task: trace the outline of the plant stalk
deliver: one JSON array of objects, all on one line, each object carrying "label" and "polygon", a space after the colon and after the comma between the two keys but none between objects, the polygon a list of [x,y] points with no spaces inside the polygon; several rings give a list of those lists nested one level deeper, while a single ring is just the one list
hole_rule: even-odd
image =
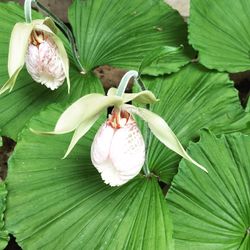
[{"label": "plant stalk", "polygon": [[[148,147],[150,140],[151,136],[151,132],[148,126],[149,125],[145,125],[147,126],[145,133],[145,142],[146,154],[146,158],[145,163],[143,167],[144,174],[147,176],[149,176],[151,174],[150,171],[148,164]],[[142,91],[147,90],[146,86],[145,86],[140,77],[136,80],[137,85],[139,86]],[[146,104],[146,109],[150,110],[150,104]]]},{"label": "plant stalk", "polygon": [[32,21],[32,2],[34,2],[34,0],[25,0],[24,5],[24,14],[26,23],[31,23]]}]

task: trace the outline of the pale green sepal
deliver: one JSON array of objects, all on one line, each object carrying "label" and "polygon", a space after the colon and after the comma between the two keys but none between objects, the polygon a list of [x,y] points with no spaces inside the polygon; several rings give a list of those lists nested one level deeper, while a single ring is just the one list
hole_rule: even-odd
[{"label": "pale green sepal", "polygon": [[[136,93],[124,93],[122,96],[122,98],[125,104],[126,103],[132,101],[134,101],[141,104],[152,104],[158,101],[160,99],[157,99],[153,93],[150,91],[146,90]],[[116,95],[117,89],[118,88],[110,88],[107,94],[107,96],[112,96]]]},{"label": "pale green sepal", "polygon": [[16,71],[8,80],[2,87],[0,90],[0,95],[4,93],[5,91],[9,90],[9,92],[12,91],[13,87],[15,86],[16,80],[18,76],[19,73],[23,67],[22,65],[21,67],[16,70]]},{"label": "pale green sepal", "polygon": [[16,23],[14,27],[11,34],[9,49],[8,62],[8,69],[9,77],[11,78],[13,74],[15,74],[20,67],[24,67],[23,66],[25,62],[25,58],[28,47],[29,42],[29,38],[34,26],[32,23]]},{"label": "pale green sepal", "polygon": [[57,34],[58,30],[58,29],[56,25],[53,20],[49,17],[46,17],[43,22],[43,24],[49,27],[51,31],[55,34]]},{"label": "pale green sepal", "polygon": [[115,96],[105,96],[101,94],[93,93],[94,94],[89,94],[79,99],[66,109],[59,119],[54,129],[54,133],[67,133],[72,131],[79,127],[82,122],[103,112],[107,107],[112,106],[119,106],[123,104],[122,98]]},{"label": "pale green sepal", "polygon": [[173,151],[180,155],[185,159],[196,165],[198,167],[202,169],[203,171],[208,172],[205,168],[190,157],[185,150],[174,133],[168,125],[161,117],[154,113],[146,109],[142,108],[138,108],[131,105],[124,105],[125,110],[129,111],[127,112],[133,113],[137,115],[147,122],[150,129],[153,134],[167,147]]},{"label": "pale green sepal", "polygon": [[[69,63],[68,56],[63,43],[59,37],[49,28],[52,27],[53,30],[54,28],[51,23],[52,22],[47,20],[49,19],[45,19],[42,24],[37,23],[35,26],[35,30],[41,30],[41,31],[49,33],[53,38],[53,40],[55,43],[58,49],[60,58],[61,58],[63,66],[64,73],[66,77],[68,89],[68,93],[70,93],[70,88],[69,69]],[[47,26],[47,25],[47,24],[51,26]]]},{"label": "pale green sepal", "polygon": [[65,154],[63,158],[64,160],[67,157],[74,147],[79,140],[85,135],[98,119],[100,116],[100,114],[97,115],[83,121],[80,125],[75,131],[71,141],[66,153]]}]

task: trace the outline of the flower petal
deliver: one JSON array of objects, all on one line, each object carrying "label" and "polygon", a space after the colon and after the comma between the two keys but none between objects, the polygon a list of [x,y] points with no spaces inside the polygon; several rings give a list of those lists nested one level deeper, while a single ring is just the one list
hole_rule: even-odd
[{"label": "flower petal", "polygon": [[16,71],[8,80],[2,87],[0,90],[0,95],[6,91],[9,90],[10,92],[13,88],[16,82],[17,77],[19,73],[23,67],[22,65],[21,67],[16,70]]},{"label": "flower petal", "polygon": [[1,94],[2,93],[8,89],[13,87],[17,78],[18,75],[25,62],[25,57],[27,50],[29,42],[29,38],[34,26],[32,23],[17,23],[14,27],[11,34],[9,49],[8,62],[8,71],[10,79],[5,83],[1,90]]},{"label": "flower petal", "polygon": [[80,125],[75,131],[69,146],[66,153],[65,154],[63,158],[64,160],[67,157],[72,150],[76,144],[89,130],[98,119],[100,116],[99,114],[95,116],[83,121]]},{"label": "flower petal", "polygon": [[113,186],[119,186],[124,184],[133,178],[138,175],[144,163],[145,159],[145,144],[141,133],[134,120],[130,120],[124,127],[117,129],[112,128],[111,126],[106,123],[101,127],[96,135],[93,143],[91,149],[91,159],[93,164],[96,168],[101,174],[102,178],[106,184]]},{"label": "flower petal", "polygon": [[121,98],[117,97],[108,97],[101,94],[92,93],[94,94],[89,94],[79,99],[66,109],[59,119],[55,127],[54,132],[55,134],[59,133],[67,133],[72,131],[78,127],[83,121],[88,119],[97,115],[107,108],[107,107],[115,105],[120,105],[123,103]]},{"label": "flower petal", "polygon": [[68,93],[70,92],[70,88],[69,69],[69,62],[66,50],[65,49],[63,42],[61,40],[53,31],[55,31],[55,24],[53,27],[52,23],[54,24],[52,20],[47,18],[47,20],[46,18],[42,24],[38,23],[37,23],[34,28],[37,30],[38,30],[49,33],[52,37],[58,49],[59,53],[63,66],[65,76],[66,76],[68,88]]},{"label": "flower petal", "polygon": [[196,166],[200,168],[204,171],[207,172],[206,168],[205,168],[190,157],[185,150],[174,133],[168,125],[161,117],[154,113],[146,109],[142,108],[138,108],[131,105],[124,105],[123,108],[129,112],[137,115],[147,122],[150,129],[153,134],[166,146],[173,151],[180,155],[185,159],[196,165]]},{"label": "flower petal", "polygon": [[58,30],[57,26],[56,25],[53,20],[49,17],[46,17],[42,22],[41,24],[43,24],[47,26],[54,34],[57,34]]},{"label": "flower petal", "polygon": [[[131,102],[129,101],[134,101],[141,104],[151,104],[157,102],[158,100],[155,96],[151,91],[146,90],[138,93],[124,93],[122,96],[124,103]],[[118,88],[110,88],[107,94],[107,96],[112,96],[116,95],[117,89]]]},{"label": "flower petal", "polygon": [[115,131],[115,129],[110,126],[109,126],[106,121],[99,129],[97,133],[96,134],[91,147],[91,158],[93,165],[97,168],[99,172],[102,172],[102,164],[109,158],[109,154],[112,141]]},{"label": "flower petal", "polygon": [[123,128],[117,129],[112,140],[110,151],[110,157],[114,165],[118,171],[120,171],[122,176],[126,176],[127,181],[135,177],[140,171],[145,161],[145,145],[143,137],[135,121],[131,122],[128,122]]}]

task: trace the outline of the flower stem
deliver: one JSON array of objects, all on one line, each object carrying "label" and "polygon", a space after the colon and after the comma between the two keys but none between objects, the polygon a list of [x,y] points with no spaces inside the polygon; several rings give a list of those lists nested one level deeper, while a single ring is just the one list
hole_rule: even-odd
[{"label": "flower stem", "polygon": [[[85,74],[86,72],[86,71],[82,65],[79,58],[79,55],[75,40],[73,35],[70,29],[55,15],[51,12],[44,6],[42,4],[35,0],[33,0],[37,6],[40,9],[47,15],[50,16],[59,27],[61,30],[67,37],[70,43],[73,54],[73,57],[77,67],[81,74]],[[33,1],[32,0],[28,0],[31,1]]]},{"label": "flower stem", "polygon": [[129,71],[122,77],[122,78],[117,89],[116,95],[118,96],[122,96],[124,93],[126,89],[130,79],[133,77],[136,81],[137,80],[138,74],[138,72],[133,70]]},{"label": "flower stem", "polygon": [[[149,125],[145,125],[147,126],[145,133],[145,139],[146,155],[146,159],[145,163],[143,167],[144,174],[147,176],[149,176],[151,174],[150,171],[148,164],[148,147],[150,140],[151,136],[151,132],[148,126]],[[136,82],[138,86],[139,86],[142,91],[147,90],[146,86],[144,84],[141,79],[142,78],[138,78],[137,80],[136,78]],[[150,104],[146,104],[146,109],[150,110]]]},{"label": "flower stem", "polygon": [[34,0],[25,0],[24,5],[24,11],[25,19],[26,23],[31,23],[32,21],[32,2],[34,2]]}]

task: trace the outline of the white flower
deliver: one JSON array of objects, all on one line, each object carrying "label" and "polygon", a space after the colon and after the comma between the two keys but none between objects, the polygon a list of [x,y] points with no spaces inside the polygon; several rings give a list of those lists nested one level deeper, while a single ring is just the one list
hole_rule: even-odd
[{"label": "white flower", "polygon": [[146,122],[152,133],[167,147],[203,170],[207,172],[205,168],[190,157],[182,146],[175,134],[164,120],[156,114],[146,109],[127,104],[126,103],[132,101],[142,104],[154,104],[157,100],[151,91],[142,91],[138,93],[129,94],[125,94],[124,91],[130,78],[137,75],[135,71],[129,71],[122,79],[118,89],[112,88],[109,90],[107,96],[100,94],[89,94],[79,99],[64,111],[57,122],[54,131],[50,132],[44,132],[32,131],[39,134],[62,134],[74,131],[74,134],[64,158],[67,157],[80,138],[84,136],[98,119],[102,112],[106,111],[108,107],[114,106],[112,114],[106,122],[102,125],[94,139],[91,149],[91,155],[92,163],[101,174],[102,179],[108,184],[112,186],[118,186],[125,183],[137,175],[144,164],[145,158],[145,145],[141,134],[132,116],[136,115]]},{"label": "white flower", "polygon": [[66,76],[64,70],[62,61],[59,52],[58,48],[53,39],[50,35],[43,32],[32,31],[31,37],[26,56],[26,66],[27,70],[31,76],[35,81],[40,83],[44,85],[52,90],[56,89],[63,84]]},{"label": "white flower", "polygon": [[[96,135],[91,148],[91,159],[93,164],[101,175],[101,176],[105,183],[111,186],[119,186],[127,182],[131,179],[138,175],[145,161],[145,147],[144,140],[140,131],[131,115],[126,112],[120,112],[120,114],[113,110],[113,113],[109,120],[102,125]],[[120,120],[116,118],[120,116]]]},{"label": "white flower", "polygon": [[69,73],[69,64],[67,54],[63,44],[59,37],[56,35],[57,29],[50,17],[43,20],[35,20],[30,23],[17,23],[12,30],[9,49],[8,66],[9,79],[2,87],[0,90],[0,94],[1,94],[8,90],[11,91],[14,86],[19,73],[26,62],[26,67],[29,73],[35,81],[40,83],[53,90],[61,86],[66,78],[69,92],[70,88]]}]

